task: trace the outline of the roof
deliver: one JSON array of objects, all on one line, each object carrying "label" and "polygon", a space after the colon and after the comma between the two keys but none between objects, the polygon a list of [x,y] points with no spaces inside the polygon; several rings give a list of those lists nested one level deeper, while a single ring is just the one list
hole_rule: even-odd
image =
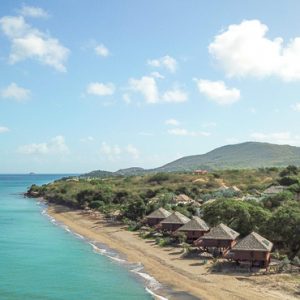
[{"label": "roof", "polygon": [[224,240],[235,240],[239,235],[239,233],[235,231],[224,224],[222,223],[215,227],[211,228],[210,232],[204,235],[201,239],[205,239]]},{"label": "roof", "polygon": [[247,251],[271,251],[273,247],[273,243],[269,241],[257,233],[256,232],[252,232],[247,236],[237,243],[232,249],[234,252],[234,250]]},{"label": "roof", "polygon": [[176,196],[175,195],[174,200],[177,202],[189,202],[193,200],[188,196],[184,194],[181,194]]},{"label": "roof", "polygon": [[282,192],[287,188],[283,186],[278,185],[280,186],[271,186],[264,191],[263,193],[266,194],[277,194]]},{"label": "roof", "polygon": [[194,216],[191,220],[177,230],[182,231],[208,231],[209,229],[209,228],[205,221],[200,218],[196,216]]},{"label": "roof", "polygon": [[190,221],[190,219],[182,214],[178,212],[173,212],[172,214],[162,221],[161,220],[161,224],[184,224]]},{"label": "roof", "polygon": [[152,219],[164,219],[171,215],[171,212],[170,212],[165,209],[161,207],[157,209],[151,213],[147,216],[146,217],[146,218],[150,219],[154,218]]}]

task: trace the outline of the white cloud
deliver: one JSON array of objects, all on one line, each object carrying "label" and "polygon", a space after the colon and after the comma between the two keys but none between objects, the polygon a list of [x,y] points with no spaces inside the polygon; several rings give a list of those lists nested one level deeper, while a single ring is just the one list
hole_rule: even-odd
[{"label": "white cloud", "polygon": [[98,45],[95,48],[95,50],[96,54],[102,57],[106,57],[110,55],[110,53],[109,49],[102,44]]},{"label": "white cloud", "polygon": [[175,89],[169,90],[167,91],[163,94],[162,99],[167,102],[172,102],[176,103],[185,102],[188,100],[188,96],[186,92],[181,90],[177,88],[173,88]]},{"label": "white cloud", "polygon": [[125,147],[127,148],[125,148],[128,154],[134,159],[138,159],[140,154],[138,149],[134,146],[130,144],[127,146]]},{"label": "white cloud", "polygon": [[297,103],[291,106],[291,108],[295,111],[300,112],[300,102],[298,103]]},{"label": "white cloud", "polygon": [[103,142],[100,149],[100,153],[105,156],[108,160],[112,161],[112,162],[120,160],[122,158],[121,156],[122,154],[126,154],[130,156],[130,158],[134,159],[138,159],[140,154],[138,149],[134,146],[130,144],[129,143],[126,147],[122,147],[122,148],[117,145],[111,145],[105,142]]},{"label": "white cloud", "polygon": [[165,124],[168,125],[175,126],[179,126],[180,124],[180,122],[178,120],[174,119],[169,119],[165,121]]},{"label": "white cloud", "polygon": [[39,18],[45,18],[49,17],[49,15],[46,11],[39,7],[38,7],[23,5],[19,12],[22,15],[26,17]]},{"label": "white cloud", "polygon": [[151,74],[150,75],[155,78],[160,79],[164,79],[165,77],[158,72],[151,72]]},{"label": "white cloud", "polygon": [[147,103],[155,103],[159,102],[159,93],[158,88],[156,82],[154,78],[149,76],[144,76],[140,79],[135,79],[133,78],[129,79],[129,88],[134,91],[140,93],[144,96]]},{"label": "white cloud", "polygon": [[0,91],[0,95],[2,98],[15,100],[19,102],[29,99],[31,94],[30,90],[28,89],[23,88],[19,86],[15,83],[13,82],[5,88]]},{"label": "white cloud", "polygon": [[95,82],[88,84],[86,91],[89,94],[99,96],[106,96],[113,95],[115,91],[115,88],[114,84],[110,83],[104,84],[106,83]]},{"label": "white cloud", "polygon": [[0,126],[0,134],[3,133],[10,131],[9,128],[8,128],[4,126]]},{"label": "white cloud", "polygon": [[35,143],[30,144],[21,146],[18,148],[18,152],[22,154],[33,155],[37,155],[58,154],[67,154],[69,153],[69,149],[65,142],[65,140],[63,136],[56,136],[48,142],[40,143],[39,144]]},{"label": "white cloud", "polygon": [[174,129],[169,129],[168,132],[170,135],[183,136],[210,136],[210,133],[208,132],[202,132],[188,131],[187,129],[181,128],[172,128]]},{"label": "white cloud", "polygon": [[175,73],[178,65],[176,60],[172,57],[168,55],[167,55],[157,59],[151,59],[147,61],[147,64],[153,67],[163,67],[170,71],[171,73]]},{"label": "white cloud", "polygon": [[132,100],[129,94],[125,93],[122,95],[122,98],[126,104],[130,104],[132,101]]},{"label": "white cloud", "polygon": [[5,16],[0,19],[0,27],[4,34],[8,37],[11,42],[11,52],[9,56],[9,62],[13,64],[26,59],[36,59],[41,63],[52,67],[59,71],[64,72],[66,71],[65,63],[68,57],[70,51],[66,47],[62,46],[58,40],[49,36],[48,34],[42,32],[37,29],[32,27],[26,22],[22,16],[15,17],[11,16]]},{"label": "white cloud", "polygon": [[209,46],[209,51],[225,71],[227,75],[231,77],[236,76],[241,77],[245,76],[264,77],[274,75],[286,81],[300,80],[300,37],[296,37],[290,40],[287,45],[283,46],[283,38],[279,37],[272,40],[266,37],[269,28],[258,20],[247,20],[238,24],[230,25],[227,30],[215,37],[213,42]]},{"label": "white cloud", "polygon": [[236,102],[240,99],[240,92],[239,90],[235,88],[231,88],[227,87],[223,81],[214,81],[199,79],[195,79],[196,82],[199,90],[202,93],[210,99],[215,102],[221,105],[228,105],[232,104]]},{"label": "white cloud", "polygon": [[300,146],[300,135],[295,135],[288,131],[283,131],[285,132],[277,132],[269,133],[255,132],[250,135],[250,137],[256,141],[262,142],[266,142],[278,144],[287,144],[291,145]]},{"label": "white cloud", "polygon": [[166,91],[162,93],[160,93],[157,83],[155,78],[150,76],[143,76],[139,79],[135,79],[133,78],[129,79],[129,90],[140,93],[144,96],[146,103],[153,104],[161,102],[178,103],[184,102],[188,100],[188,96],[186,92],[176,87],[172,89]]}]

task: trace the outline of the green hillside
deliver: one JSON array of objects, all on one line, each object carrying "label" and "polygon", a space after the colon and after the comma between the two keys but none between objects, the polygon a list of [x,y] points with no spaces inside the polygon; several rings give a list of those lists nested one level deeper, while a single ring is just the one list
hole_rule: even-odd
[{"label": "green hillside", "polygon": [[110,172],[96,171],[86,174],[87,176],[96,177],[96,173],[100,177],[103,175],[109,176],[128,175],[141,175],[146,173],[167,172],[177,172],[192,171],[198,169],[216,170],[221,169],[238,169],[268,167],[284,167],[288,165],[295,165],[300,166],[300,147],[285,145],[280,145],[256,142],[246,142],[244,143],[224,146],[213,150],[205,154],[184,157],[157,168],[149,170],[145,170],[141,168],[131,168],[117,171],[113,173]]}]

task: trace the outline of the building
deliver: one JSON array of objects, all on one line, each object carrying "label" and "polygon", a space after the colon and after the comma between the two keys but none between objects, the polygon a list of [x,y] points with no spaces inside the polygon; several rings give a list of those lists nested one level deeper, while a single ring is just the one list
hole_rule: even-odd
[{"label": "building", "polygon": [[287,187],[282,186],[278,185],[279,186],[271,186],[264,191],[263,194],[265,196],[272,196],[276,195],[285,191]]},{"label": "building", "polygon": [[182,214],[178,212],[173,212],[173,213],[162,221],[160,223],[161,229],[164,231],[169,231],[173,232],[180,228],[182,226],[190,221],[190,219]]},{"label": "building", "polygon": [[199,169],[200,170],[195,170],[192,172],[196,175],[203,175],[208,174],[208,171],[207,170],[203,170]]},{"label": "building", "polygon": [[202,249],[206,251],[210,248],[216,248],[220,251],[222,255],[224,255],[236,244],[236,240],[239,235],[240,234],[227,226],[225,224],[221,223],[215,227],[211,228],[209,232],[205,234],[201,237],[195,241],[195,245]]},{"label": "building", "polygon": [[200,237],[202,236],[209,231],[209,227],[204,220],[196,216],[195,215],[191,220],[179,228],[179,229],[176,231],[185,233],[187,237],[187,241],[192,241],[196,240]]},{"label": "building", "polygon": [[154,226],[158,224],[163,220],[171,215],[171,212],[170,212],[165,209],[161,207],[151,213],[147,216],[146,217],[146,223],[150,226]]},{"label": "building", "polygon": [[257,233],[253,232],[241,240],[234,246],[232,247],[231,252],[233,252],[233,256],[234,260],[238,262],[243,261],[251,262],[251,266],[268,267],[270,260],[270,255],[273,247],[273,243],[269,241]]}]

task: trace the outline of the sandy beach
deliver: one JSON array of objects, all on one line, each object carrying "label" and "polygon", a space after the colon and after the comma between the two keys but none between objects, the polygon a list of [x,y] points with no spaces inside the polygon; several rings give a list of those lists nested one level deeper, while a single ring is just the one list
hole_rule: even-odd
[{"label": "sandy beach", "polygon": [[266,299],[300,299],[293,295],[298,288],[300,283],[299,278],[294,279],[289,275],[271,275],[249,276],[246,274],[213,274],[209,272],[208,265],[201,265],[201,260],[198,258],[184,259],[181,257],[182,249],[171,247],[162,248],[157,246],[153,241],[141,239],[136,232],[125,231],[124,226],[111,224],[102,218],[96,218],[83,211],[72,211],[64,207],[55,205],[48,208],[48,213],[57,220],[67,225],[70,229],[91,240],[105,244],[109,247],[125,255],[128,261],[134,263],[142,263],[147,273],[164,285],[179,293],[187,293],[198,299]]}]

